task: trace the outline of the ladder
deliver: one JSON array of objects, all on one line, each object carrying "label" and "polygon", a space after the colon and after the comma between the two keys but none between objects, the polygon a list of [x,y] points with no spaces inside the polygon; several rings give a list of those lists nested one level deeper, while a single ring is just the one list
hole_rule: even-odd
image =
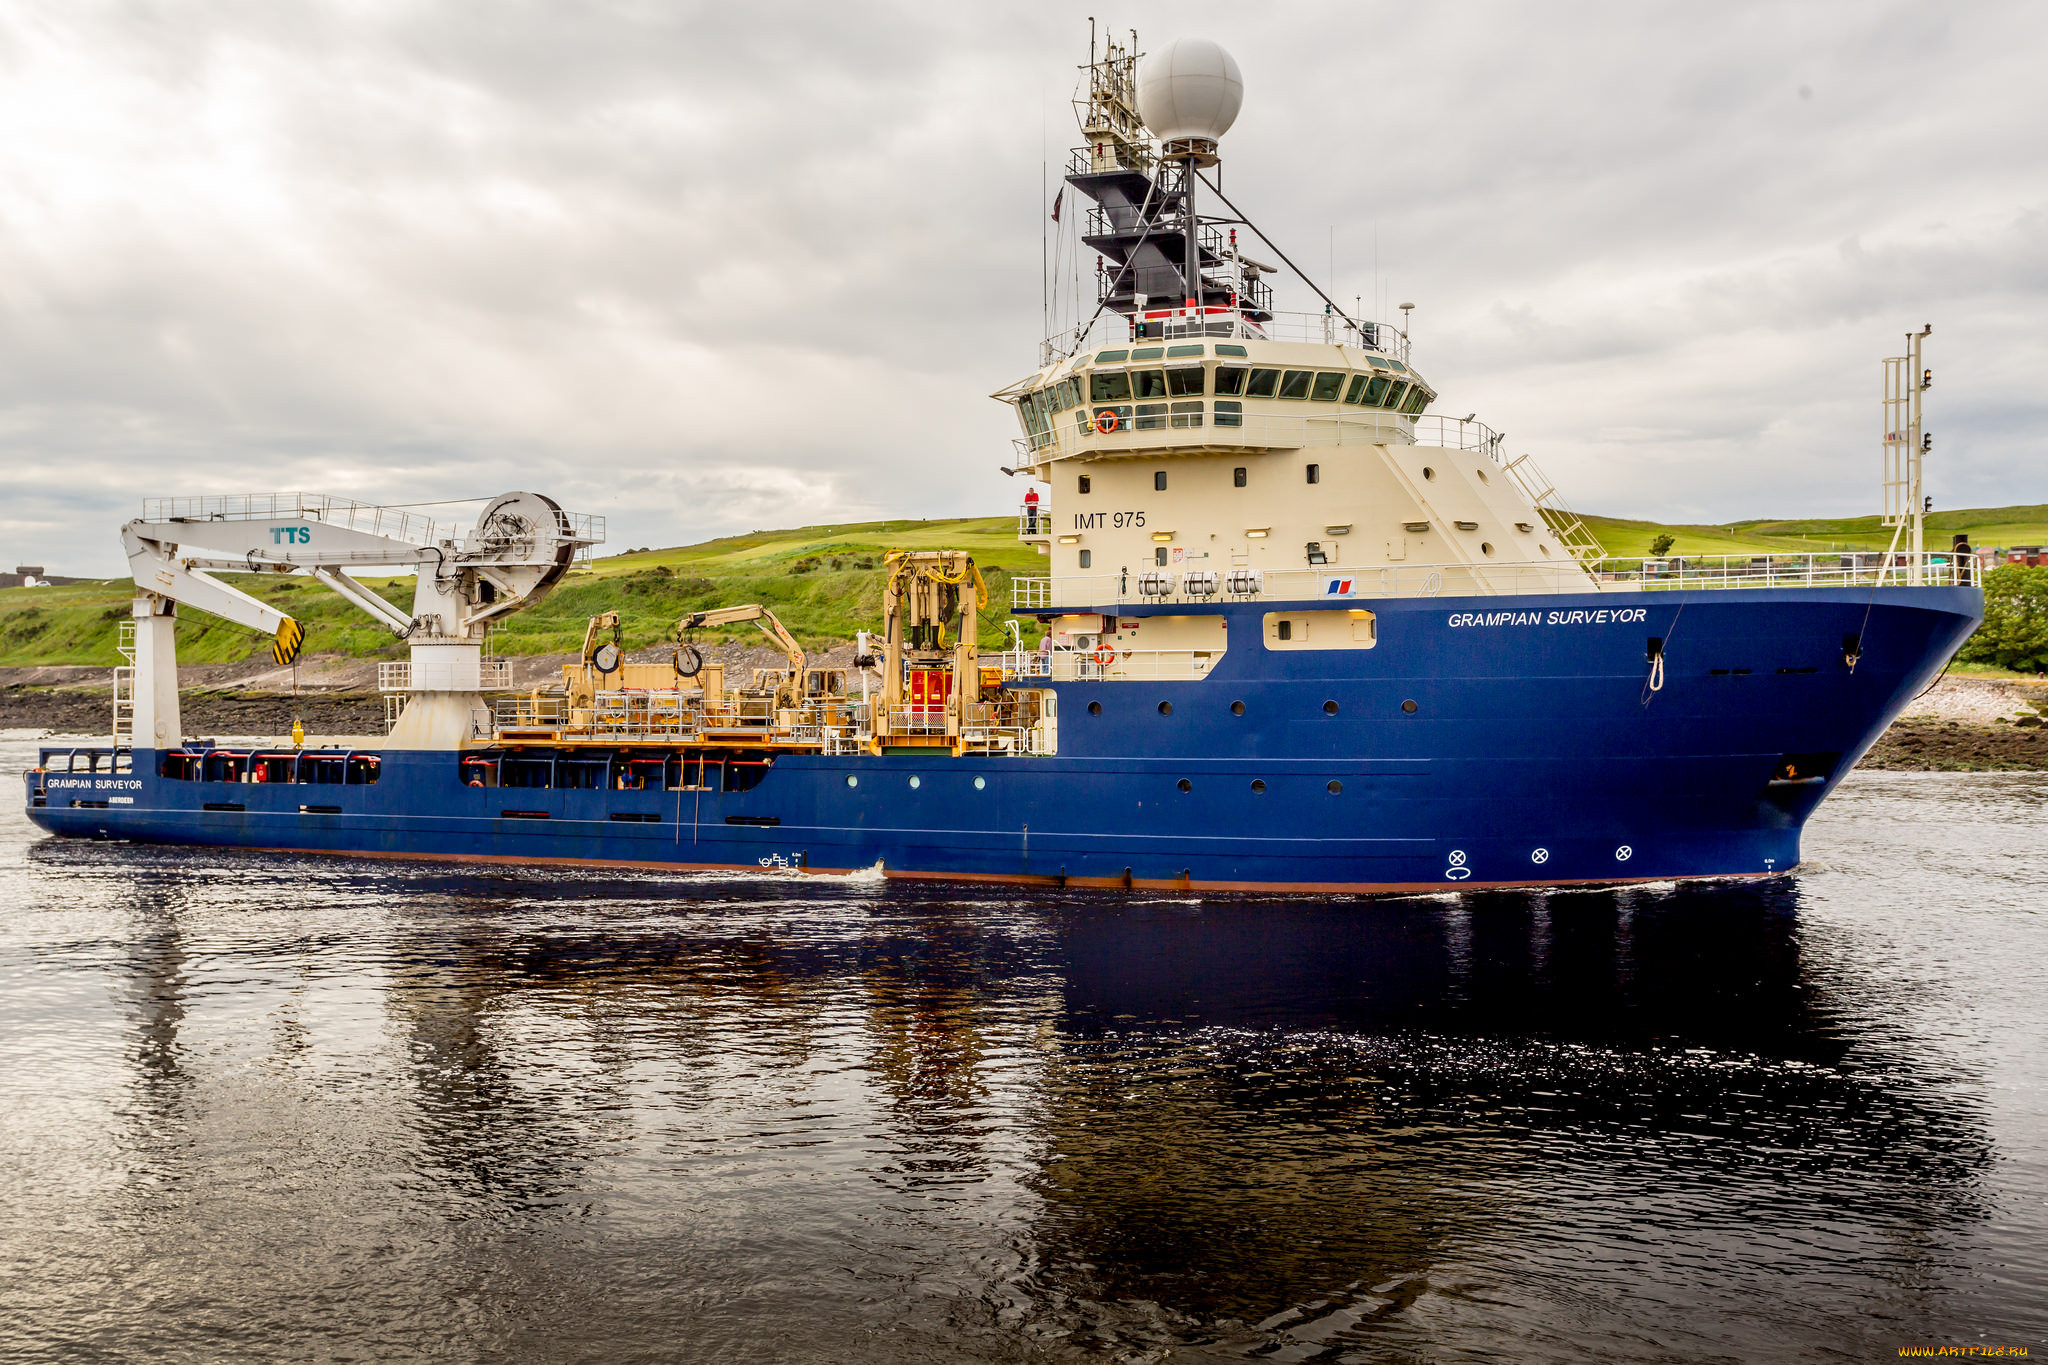
[{"label": "ladder", "polygon": [[125,740],[132,746],[134,738],[136,627],[131,616],[118,624],[117,651],[126,663],[113,669],[113,700],[112,737],[117,744]]},{"label": "ladder", "polygon": [[1531,455],[1525,453],[1504,465],[1507,471],[1566,551],[1580,564],[1590,564],[1605,557],[1606,551],[1581,518],[1570,509],[1547,478],[1535,464]]}]

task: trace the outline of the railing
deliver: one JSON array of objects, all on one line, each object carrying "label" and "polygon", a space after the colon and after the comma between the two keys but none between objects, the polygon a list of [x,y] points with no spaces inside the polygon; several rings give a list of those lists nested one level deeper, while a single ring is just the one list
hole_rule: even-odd
[{"label": "railing", "polygon": [[316,519],[326,523],[415,545],[432,545],[438,537],[433,519],[410,511],[367,504],[323,494],[300,492],[148,498],[144,499],[143,520],[154,522],[178,520],[201,521],[261,520],[294,517]]},{"label": "railing", "polygon": [[1040,503],[1024,503],[1018,509],[1018,529],[1017,534],[1020,539],[1048,539],[1052,532],[1052,523],[1048,510]]},{"label": "railing", "polygon": [[493,729],[497,731],[558,729],[567,723],[566,700],[558,696],[527,696],[495,699],[490,708]]},{"label": "railing", "polygon": [[1239,313],[1203,313],[1185,317],[1176,314],[1145,320],[1107,310],[1094,318],[1084,333],[1072,329],[1046,338],[1040,350],[1047,363],[1084,350],[1127,345],[1138,339],[1136,328],[1141,321],[1159,331],[1148,331],[1144,339],[1251,339],[1351,346],[1392,356],[1406,363],[1411,355],[1408,337],[1393,324],[1360,320],[1355,323],[1339,314],[1319,312],[1271,312],[1269,321],[1257,322]]},{"label": "railing", "polygon": [[1648,590],[1784,587],[1906,586],[1917,576],[1919,586],[1942,587],[1971,586],[1981,581],[1974,555],[1960,559],[1947,552],[1910,553],[1870,551],[1796,555],[1738,556],[1733,555],[1601,560],[1588,566],[1603,587],[1619,586]]},{"label": "railing", "polygon": [[982,656],[982,667],[1002,667],[1006,681],[1046,680],[1055,682],[1147,680],[1152,681],[1186,681],[1202,679],[1223,655],[1222,651],[1126,650],[1104,645],[1092,650],[1010,651]]},{"label": "railing", "polygon": [[[380,692],[409,692],[414,690],[411,661],[387,661],[378,663],[377,686]],[[479,690],[507,690],[513,686],[512,660],[508,659],[486,658],[480,662],[479,677]]]},{"label": "railing", "polygon": [[1413,419],[1413,444],[1484,453],[1497,465],[1503,462],[1501,448],[1505,437],[1484,423],[1472,418],[1460,419],[1434,414],[1426,414]]},{"label": "railing", "polygon": [[[1416,439],[1413,424],[1419,420],[1386,410],[1300,400],[1301,412],[1241,412],[1196,400],[1171,400],[1153,403],[1116,402],[1077,406],[1052,415],[1049,432],[1015,439],[1016,449],[1031,462],[1080,454],[1145,453],[1174,447],[1259,451],[1347,445],[1430,444]],[[1092,419],[1105,409],[1117,413],[1113,431],[1100,431]],[[1481,441],[1481,423],[1467,423],[1466,441]],[[1242,400],[1224,399],[1219,403],[1239,404]]]},{"label": "railing", "polygon": [[[1604,559],[1585,565],[1570,561],[1268,570],[1236,570],[1180,574],[1146,568],[1121,573],[1011,579],[1014,611],[1088,610],[1115,605],[1205,605],[1220,602],[1266,601],[1292,603],[1321,600],[1337,607],[1378,599],[1744,589],[1748,588],[1901,586],[1912,580],[1915,557],[1908,554],[1840,553],[1762,556],[1690,556],[1662,559]],[[1977,581],[1976,565],[1940,552],[1918,556],[1919,582],[1926,586],[1966,586]]]}]

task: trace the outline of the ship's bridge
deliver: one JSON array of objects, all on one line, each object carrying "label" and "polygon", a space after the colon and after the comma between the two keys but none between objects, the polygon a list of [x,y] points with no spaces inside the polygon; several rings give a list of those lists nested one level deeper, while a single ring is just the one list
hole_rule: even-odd
[{"label": "ship's bridge", "polygon": [[1524,461],[1506,461],[1500,435],[1473,417],[1447,418],[1426,412],[1437,393],[1408,361],[1367,345],[1240,337],[1099,345],[1051,365],[997,395],[1016,406],[1025,432],[1018,467],[1048,485],[1021,508],[1019,535],[1047,555],[1059,602],[1256,596],[1299,575],[1462,566],[1471,591],[1505,590],[1518,565],[1542,566],[1554,592],[1584,586],[1568,513],[1544,506],[1546,490]]},{"label": "ship's bridge", "polygon": [[1140,458],[1161,452],[1267,451],[1341,441],[1346,433],[1364,443],[1414,442],[1416,422],[1437,394],[1405,361],[1351,345],[1246,339],[1106,346],[1082,352],[997,395],[1015,403],[1024,431],[1025,463],[1033,465],[1066,458]]}]

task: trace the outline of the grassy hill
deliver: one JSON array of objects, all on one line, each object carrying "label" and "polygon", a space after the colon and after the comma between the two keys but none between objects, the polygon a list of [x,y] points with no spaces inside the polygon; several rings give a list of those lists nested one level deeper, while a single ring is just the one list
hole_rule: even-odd
[{"label": "grassy hill", "polygon": [[[1046,560],[1016,540],[1012,518],[991,518],[855,523],[758,532],[674,548],[641,550],[607,557],[574,571],[541,605],[513,616],[495,639],[502,654],[567,653],[579,647],[589,615],[619,609],[629,649],[658,644],[686,610],[759,601],[771,606],[809,648],[849,639],[857,629],[880,627],[881,557],[890,549],[966,548],[982,567],[998,605],[982,617],[982,639],[991,646],[1000,642],[1010,576],[1042,574]],[[133,585],[122,579],[49,588],[0,589],[0,665],[113,664],[118,623],[126,616]],[[1679,554],[1797,552],[1884,547],[1890,539],[1875,517],[1797,521],[1755,520],[1706,527],[1588,516],[1587,523],[1611,555],[1641,556],[1658,534],[1672,534]],[[308,627],[307,652],[402,658],[405,647],[334,594],[301,576],[251,575],[228,580],[289,612]],[[1929,518],[1929,539],[1945,547],[1951,533],[1966,530],[1979,545],[2048,544],[2048,504],[1938,513]],[[186,663],[229,663],[262,654],[269,640],[243,628],[194,612],[179,619],[179,658]],[[408,578],[368,580],[373,588],[401,607],[410,606],[412,585]],[[734,641],[758,639],[751,626],[726,633]]]},{"label": "grassy hill", "polygon": [[[1879,517],[1797,520],[1751,520],[1711,525],[1668,524],[1588,515],[1585,520],[1609,554],[1624,557],[1646,555],[1653,540],[1660,534],[1672,534],[1675,554],[1816,553],[1839,549],[1886,549],[1893,534],[1881,525]],[[1967,509],[1933,513],[1925,521],[1928,549],[1946,549],[1953,533],[1968,533],[1974,545],[1995,546],[2048,544],[2048,505],[2025,505],[1990,509]]]},{"label": "grassy hill", "polygon": [[[809,647],[849,640],[857,629],[880,627],[883,555],[890,549],[963,548],[973,553],[999,606],[983,614],[982,637],[991,646],[1001,641],[1011,574],[1043,573],[1044,558],[1017,540],[1011,517],[862,523],[759,532],[692,545],[609,556],[573,571],[542,604],[513,616],[495,638],[500,654],[565,653],[579,649],[589,616],[618,609],[629,649],[645,647],[668,637],[685,611],[752,602],[766,603]],[[0,666],[47,664],[113,664],[119,622],[126,617],[133,584],[123,580],[0,590]],[[224,580],[290,613],[307,627],[306,652],[402,659],[405,646],[335,594],[301,576],[223,575]],[[181,663],[232,663],[267,651],[269,638],[201,613],[189,612],[178,620],[178,649]],[[402,608],[411,607],[412,578],[366,578],[365,583]],[[761,638],[751,625],[724,632],[723,638],[752,643]]]}]

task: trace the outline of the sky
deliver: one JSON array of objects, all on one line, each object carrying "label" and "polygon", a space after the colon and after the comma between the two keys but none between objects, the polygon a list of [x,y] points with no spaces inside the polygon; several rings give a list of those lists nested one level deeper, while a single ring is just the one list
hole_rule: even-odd
[{"label": "sky", "polygon": [[[928,5],[229,0],[0,3],[0,560],[81,575],[120,572],[118,529],[147,496],[308,490],[406,505],[532,488],[609,521],[609,551],[836,520],[999,514],[1015,504],[1012,411],[987,396],[1034,369],[1045,317],[1044,208],[1076,132],[1071,105],[1091,14],[1151,48],[1183,34],[1214,37],[1236,56],[1247,92],[1221,168],[1232,200],[1340,299],[1414,305],[1414,359],[1451,416],[1474,412],[1539,462],[1579,510],[1678,521],[1870,513],[1878,508],[1880,361],[1931,322],[1928,486],[1939,508],[2047,502],[2048,7],[2037,3],[1355,4]],[[1281,283],[1282,308],[1317,307],[1306,287]]]}]

